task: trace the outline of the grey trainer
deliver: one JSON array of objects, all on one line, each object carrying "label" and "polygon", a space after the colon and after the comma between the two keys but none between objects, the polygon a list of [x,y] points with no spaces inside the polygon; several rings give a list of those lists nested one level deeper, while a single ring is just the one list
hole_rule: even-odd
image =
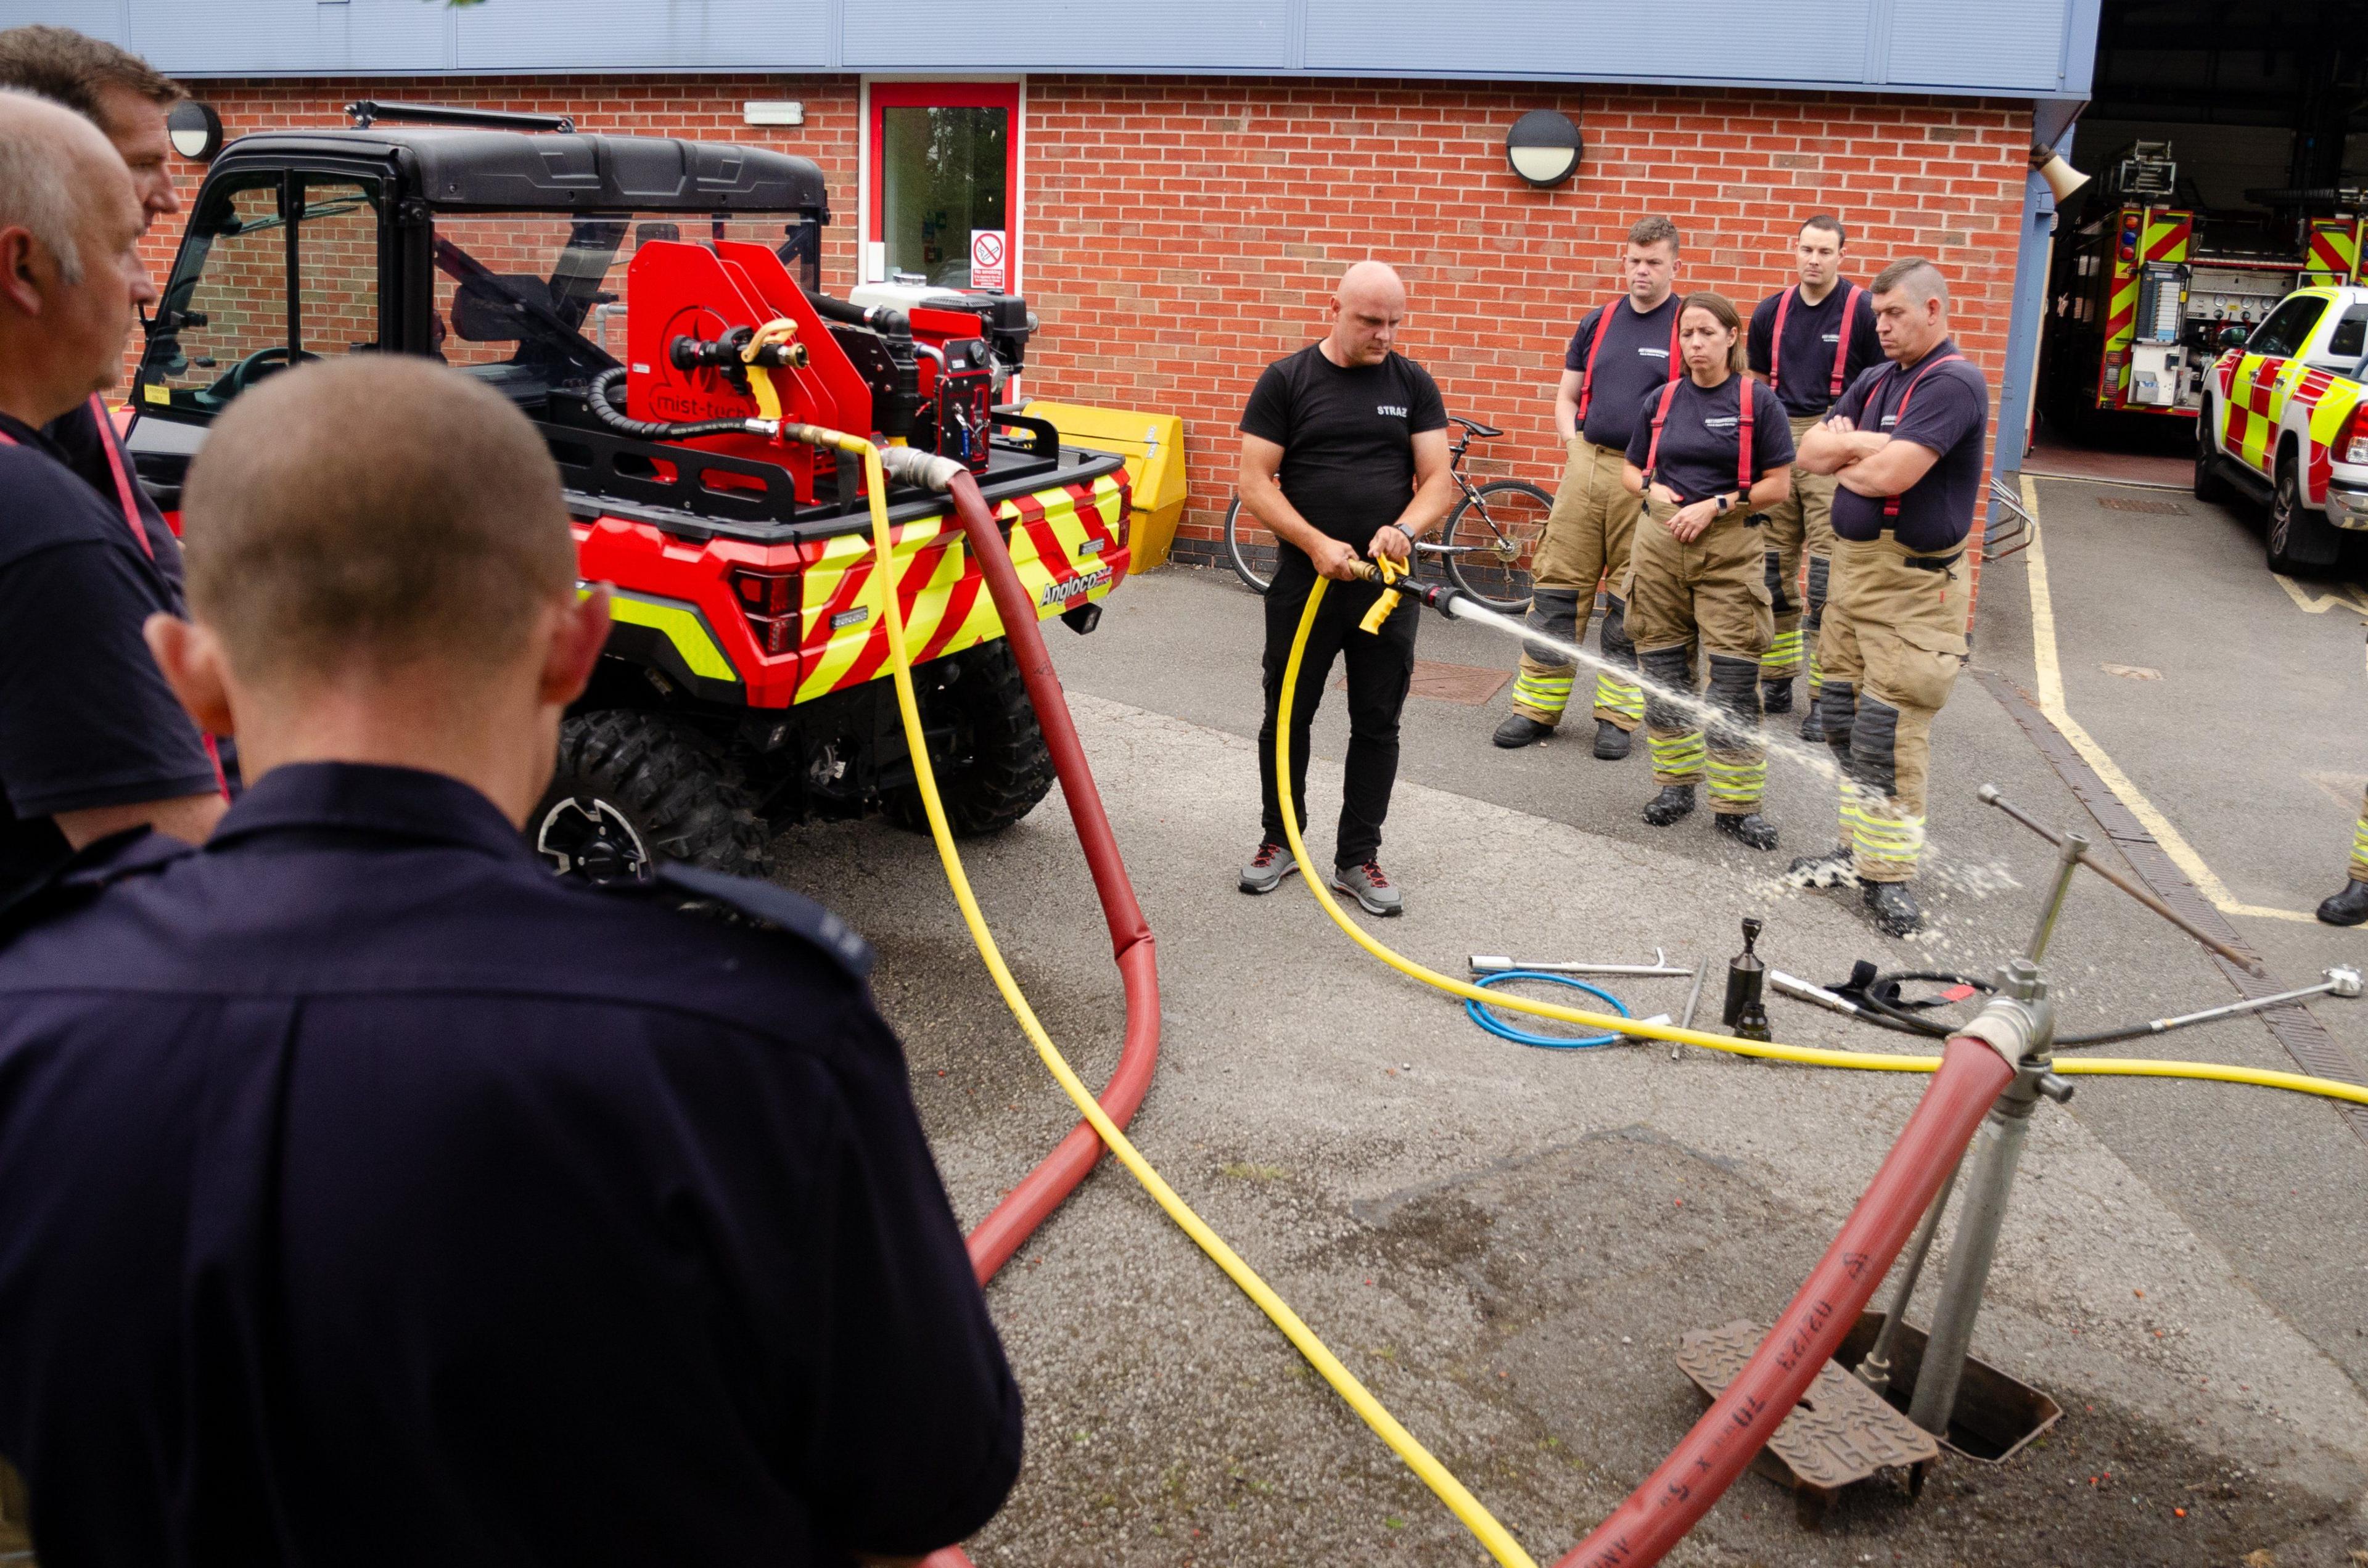
[{"label": "grey trainer", "polygon": [[1403,897],[1383,873],[1376,861],[1369,859],[1363,863],[1335,868],[1330,885],[1335,891],[1349,894],[1368,912],[1376,915],[1394,916],[1403,913]]},{"label": "grey trainer", "polygon": [[1262,894],[1273,892],[1284,877],[1299,869],[1296,861],[1285,846],[1270,842],[1260,844],[1258,850],[1241,870],[1238,886],[1242,892],[1253,894]]}]

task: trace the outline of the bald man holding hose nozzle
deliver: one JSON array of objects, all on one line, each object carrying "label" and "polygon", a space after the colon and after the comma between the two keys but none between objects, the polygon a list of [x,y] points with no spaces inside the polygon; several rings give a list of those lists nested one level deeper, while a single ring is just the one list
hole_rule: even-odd
[{"label": "bald man holding hose nozzle", "polygon": [[1406,287],[1393,267],[1368,259],[1347,269],[1330,303],[1327,336],[1266,368],[1242,417],[1241,500],[1279,542],[1277,572],[1265,596],[1264,718],[1258,743],[1263,841],[1240,873],[1244,893],[1271,892],[1295,866],[1285,845],[1274,754],[1283,673],[1308,596],[1318,574],[1334,580],[1312,628],[1291,716],[1292,810],[1304,824],[1308,733],[1333,662],[1346,660],[1350,734],[1331,885],[1376,915],[1398,915],[1404,903],[1376,858],[1398,758],[1398,725],[1414,664],[1417,616],[1393,614],[1374,636],[1354,634],[1382,587],[1354,579],[1361,553],[1407,565],[1415,540],[1440,524],[1454,498],[1443,403],[1429,372],[1392,348],[1407,312]]}]

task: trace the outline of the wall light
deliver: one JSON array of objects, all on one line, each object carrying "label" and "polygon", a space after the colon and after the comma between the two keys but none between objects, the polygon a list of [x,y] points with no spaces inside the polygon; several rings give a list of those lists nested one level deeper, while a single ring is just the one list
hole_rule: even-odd
[{"label": "wall light", "polygon": [[1577,126],[1567,116],[1557,111],[1541,109],[1523,114],[1508,133],[1506,146],[1508,162],[1515,175],[1537,188],[1551,188],[1567,182],[1577,170],[1584,147]]},{"label": "wall light", "polygon": [[210,105],[195,99],[183,99],[173,105],[166,117],[168,135],[174,149],[185,158],[196,161],[210,161],[221,148],[223,138],[222,123],[218,114]]}]

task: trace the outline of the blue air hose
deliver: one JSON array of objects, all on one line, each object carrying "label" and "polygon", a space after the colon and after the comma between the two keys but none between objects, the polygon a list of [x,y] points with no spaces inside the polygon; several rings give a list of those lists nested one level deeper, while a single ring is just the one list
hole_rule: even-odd
[{"label": "blue air hose", "polygon": [[[1625,1038],[1618,1033],[1579,1038],[1547,1035],[1521,1030],[1504,1022],[1475,999],[1468,999],[1464,1005],[1470,1019],[1485,1031],[1509,1041],[1538,1048],[1557,1050],[1588,1049],[1608,1045]],[[1634,1015],[1610,993],[1564,974],[1539,971],[1515,970],[1492,972],[1475,983],[1484,988],[1516,980],[1544,982],[1582,991],[1602,1001],[1624,1018]]]}]

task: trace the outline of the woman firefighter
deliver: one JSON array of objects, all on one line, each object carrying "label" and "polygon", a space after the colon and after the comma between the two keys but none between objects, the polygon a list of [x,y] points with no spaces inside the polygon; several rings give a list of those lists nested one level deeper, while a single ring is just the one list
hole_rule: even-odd
[{"label": "woman firefighter", "polygon": [[[1697,785],[1708,778],[1716,828],[1759,850],[1774,848],[1778,831],[1759,813],[1766,781],[1766,753],[1759,737],[1759,662],[1773,638],[1773,616],[1756,510],[1789,494],[1793,449],[1785,412],[1772,389],[1748,377],[1740,317],[1727,298],[1705,290],[1685,299],[1677,330],[1686,374],[1643,399],[1625,456],[1623,482],[1645,501],[1645,520],[1637,528],[1629,569],[1628,625],[1647,685],[1645,727],[1658,792],[1643,809],[1645,823],[1671,824],[1695,809]],[[1694,691],[1696,646],[1708,659],[1708,700],[1719,711],[1706,736],[1696,715],[1652,690]]]}]

